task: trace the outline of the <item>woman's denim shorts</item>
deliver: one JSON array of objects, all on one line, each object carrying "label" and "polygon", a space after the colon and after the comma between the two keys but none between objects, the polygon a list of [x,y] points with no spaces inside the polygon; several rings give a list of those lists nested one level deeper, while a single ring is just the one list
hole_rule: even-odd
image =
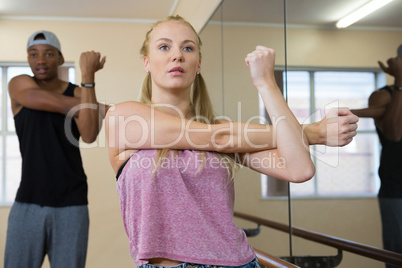
[{"label": "woman's denim shorts", "polygon": [[238,266],[227,266],[207,265],[202,264],[186,263],[188,262],[183,263],[173,266],[162,266],[150,264],[145,264],[138,267],[139,268],[261,268],[256,257],[252,261],[244,265]]}]

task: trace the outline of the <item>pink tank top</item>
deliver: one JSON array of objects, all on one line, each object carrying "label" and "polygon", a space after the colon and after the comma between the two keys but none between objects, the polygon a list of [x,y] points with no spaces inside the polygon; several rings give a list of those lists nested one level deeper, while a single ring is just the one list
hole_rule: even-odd
[{"label": "pink tank top", "polygon": [[207,152],[203,163],[202,155],[197,151],[186,150],[178,152],[176,156],[171,151],[168,157],[161,165],[155,174],[152,174],[157,150],[139,150],[129,159],[117,181],[117,190],[120,197],[120,203],[121,213],[125,229],[129,239],[131,257],[137,266],[148,263],[147,259],[156,258],[165,258],[178,261],[203,264],[226,266],[240,266],[252,261],[255,256],[253,248],[248,244],[246,236],[242,229],[238,228],[233,221],[234,193],[234,182],[228,178],[228,173],[221,159],[213,153]]}]

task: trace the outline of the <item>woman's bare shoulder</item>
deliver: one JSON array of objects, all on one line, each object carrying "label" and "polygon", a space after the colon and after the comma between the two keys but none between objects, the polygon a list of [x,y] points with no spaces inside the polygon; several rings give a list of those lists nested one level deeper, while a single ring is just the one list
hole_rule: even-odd
[{"label": "woman's bare shoulder", "polygon": [[108,111],[108,115],[118,115],[125,114],[123,115],[132,114],[137,114],[145,111],[149,111],[149,106],[146,105],[137,101],[126,101],[124,102],[123,102],[111,105]]},{"label": "woman's bare shoulder", "polygon": [[145,105],[137,101],[125,101],[123,102],[122,102],[112,105],[116,108],[121,109],[125,109],[135,106],[140,106]]}]

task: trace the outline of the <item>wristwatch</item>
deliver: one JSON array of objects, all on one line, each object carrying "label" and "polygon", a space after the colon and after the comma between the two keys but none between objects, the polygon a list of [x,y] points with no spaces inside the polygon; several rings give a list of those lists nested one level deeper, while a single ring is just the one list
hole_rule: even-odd
[{"label": "wristwatch", "polygon": [[91,88],[95,87],[95,83],[81,83],[81,87],[84,87]]}]

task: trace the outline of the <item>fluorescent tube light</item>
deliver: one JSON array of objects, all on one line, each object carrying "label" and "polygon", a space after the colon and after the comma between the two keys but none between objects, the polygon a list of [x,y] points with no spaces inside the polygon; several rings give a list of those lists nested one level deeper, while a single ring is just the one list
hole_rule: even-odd
[{"label": "fluorescent tube light", "polygon": [[373,12],[389,3],[394,0],[373,0],[346,16],[337,22],[336,25],[337,28],[345,28],[368,15]]}]

